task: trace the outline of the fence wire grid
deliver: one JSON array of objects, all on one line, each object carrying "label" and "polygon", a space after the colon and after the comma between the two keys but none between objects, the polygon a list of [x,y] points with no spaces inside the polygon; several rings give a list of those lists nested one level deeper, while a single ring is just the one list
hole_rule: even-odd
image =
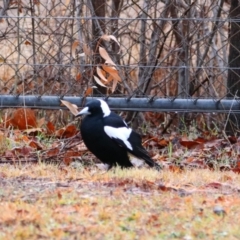
[{"label": "fence wire grid", "polygon": [[240,30],[240,1],[228,0],[172,0],[161,1],[155,0],[39,0],[1,0],[0,6],[0,95],[8,95],[61,96],[73,96],[84,97],[89,96],[118,97],[126,99],[146,97],[152,101],[159,98],[176,99],[209,99],[217,102],[225,98],[238,100],[240,93]]}]

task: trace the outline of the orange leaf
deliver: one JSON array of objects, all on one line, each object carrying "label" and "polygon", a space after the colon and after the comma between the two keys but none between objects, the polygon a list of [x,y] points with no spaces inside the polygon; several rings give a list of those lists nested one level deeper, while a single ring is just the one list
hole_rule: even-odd
[{"label": "orange leaf", "polygon": [[81,79],[81,73],[79,71],[76,76],[76,81],[80,81]]},{"label": "orange leaf", "polygon": [[30,41],[26,40],[25,43],[25,45],[32,45]]},{"label": "orange leaf", "polygon": [[47,126],[47,133],[49,134],[53,134],[55,132],[55,128],[52,122],[48,122],[46,128]]},{"label": "orange leaf", "polygon": [[88,88],[85,92],[84,96],[86,97],[92,94],[93,90],[93,88],[89,87],[91,88]]},{"label": "orange leaf", "polygon": [[77,134],[77,130],[75,126],[74,125],[70,125],[64,128],[60,129],[55,133],[56,137],[65,138],[69,138]]},{"label": "orange leaf", "polygon": [[198,142],[194,141],[179,141],[180,144],[185,147],[189,149],[191,149],[201,145],[204,146]]},{"label": "orange leaf", "polygon": [[77,39],[76,41],[73,42],[72,47],[72,55],[75,56],[76,56],[76,50],[78,47],[80,43]]},{"label": "orange leaf", "polygon": [[96,68],[98,76],[102,79],[101,80],[108,82],[109,81],[105,78],[106,74],[105,71],[102,70],[98,67]]},{"label": "orange leaf", "polygon": [[53,149],[49,149],[47,152],[47,156],[50,157],[54,157],[58,155],[60,151],[59,148],[51,148]]},{"label": "orange leaf", "polygon": [[34,111],[30,109],[21,108],[14,111],[10,120],[10,125],[21,130],[24,130],[33,127],[37,127],[37,123],[35,113]]},{"label": "orange leaf", "polygon": [[108,66],[103,64],[102,67],[106,72],[110,74],[113,78],[114,79],[118,81],[122,81],[120,77],[116,68],[112,66]]},{"label": "orange leaf", "polygon": [[158,145],[159,145],[163,147],[168,146],[169,143],[170,142],[163,138],[158,141]]},{"label": "orange leaf", "polygon": [[29,146],[38,150],[42,150],[43,148],[43,147],[40,143],[33,140],[32,139],[29,143]]},{"label": "orange leaf", "polygon": [[78,152],[74,151],[69,151],[65,153],[64,158],[63,160],[66,165],[70,165],[71,161],[72,163],[73,157],[77,157],[82,155]]}]

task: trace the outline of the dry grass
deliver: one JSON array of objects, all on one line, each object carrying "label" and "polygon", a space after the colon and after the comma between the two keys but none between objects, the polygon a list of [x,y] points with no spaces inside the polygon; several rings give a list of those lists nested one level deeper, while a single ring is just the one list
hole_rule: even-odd
[{"label": "dry grass", "polygon": [[[76,169],[70,167],[66,168],[59,168],[53,165],[38,164],[18,166],[2,165],[0,169],[0,195],[1,199],[0,208],[0,239],[240,239],[240,233],[238,222],[240,211],[240,200],[238,187],[240,180],[240,176],[231,172],[222,172],[203,170],[184,171],[180,173],[165,170],[159,173],[153,170],[143,169],[137,169],[125,170],[117,169],[107,172],[103,172],[93,167],[86,169],[80,167]],[[213,211],[216,206],[220,207],[219,216]]]}]

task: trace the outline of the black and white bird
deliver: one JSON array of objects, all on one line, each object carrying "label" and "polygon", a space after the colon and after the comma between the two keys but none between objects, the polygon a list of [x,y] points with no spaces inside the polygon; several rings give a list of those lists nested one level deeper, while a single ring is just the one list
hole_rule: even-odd
[{"label": "black and white bird", "polygon": [[123,119],[115,113],[110,111],[109,107],[105,101],[98,99],[90,102],[75,116],[77,117],[82,115],[86,115],[82,121],[80,128],[82,138],[85,144],[90,151],[102,162],[109,165],[109,169],[114,166],[119,165],[119,166],[128,168],[133,166],[131,159],[131,155],[146,162],[150,167],[154,167],[159,170],[161,168],[158,164],[153,161],[147,152],[142,145],[140,135],[131,129]]}]

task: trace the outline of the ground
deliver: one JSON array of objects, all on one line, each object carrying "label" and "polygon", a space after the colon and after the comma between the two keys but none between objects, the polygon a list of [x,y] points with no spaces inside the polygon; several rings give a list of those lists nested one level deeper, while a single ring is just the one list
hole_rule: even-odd
[{"label": "ground", "polygon": [[0,239],[183,239],[187,240],[194,239],[240,239],[239,219],[240,213],[239,174],[229,171],[223,172],[204,169],[185,170],[181,171],[165,170],[160,172],[150,169],[136,169],[122,170],[117,168],[107,172],[100,170],[94,166],[86,167],[80,166],[59,166],[52,164],[44,164],[0,165]]}]

